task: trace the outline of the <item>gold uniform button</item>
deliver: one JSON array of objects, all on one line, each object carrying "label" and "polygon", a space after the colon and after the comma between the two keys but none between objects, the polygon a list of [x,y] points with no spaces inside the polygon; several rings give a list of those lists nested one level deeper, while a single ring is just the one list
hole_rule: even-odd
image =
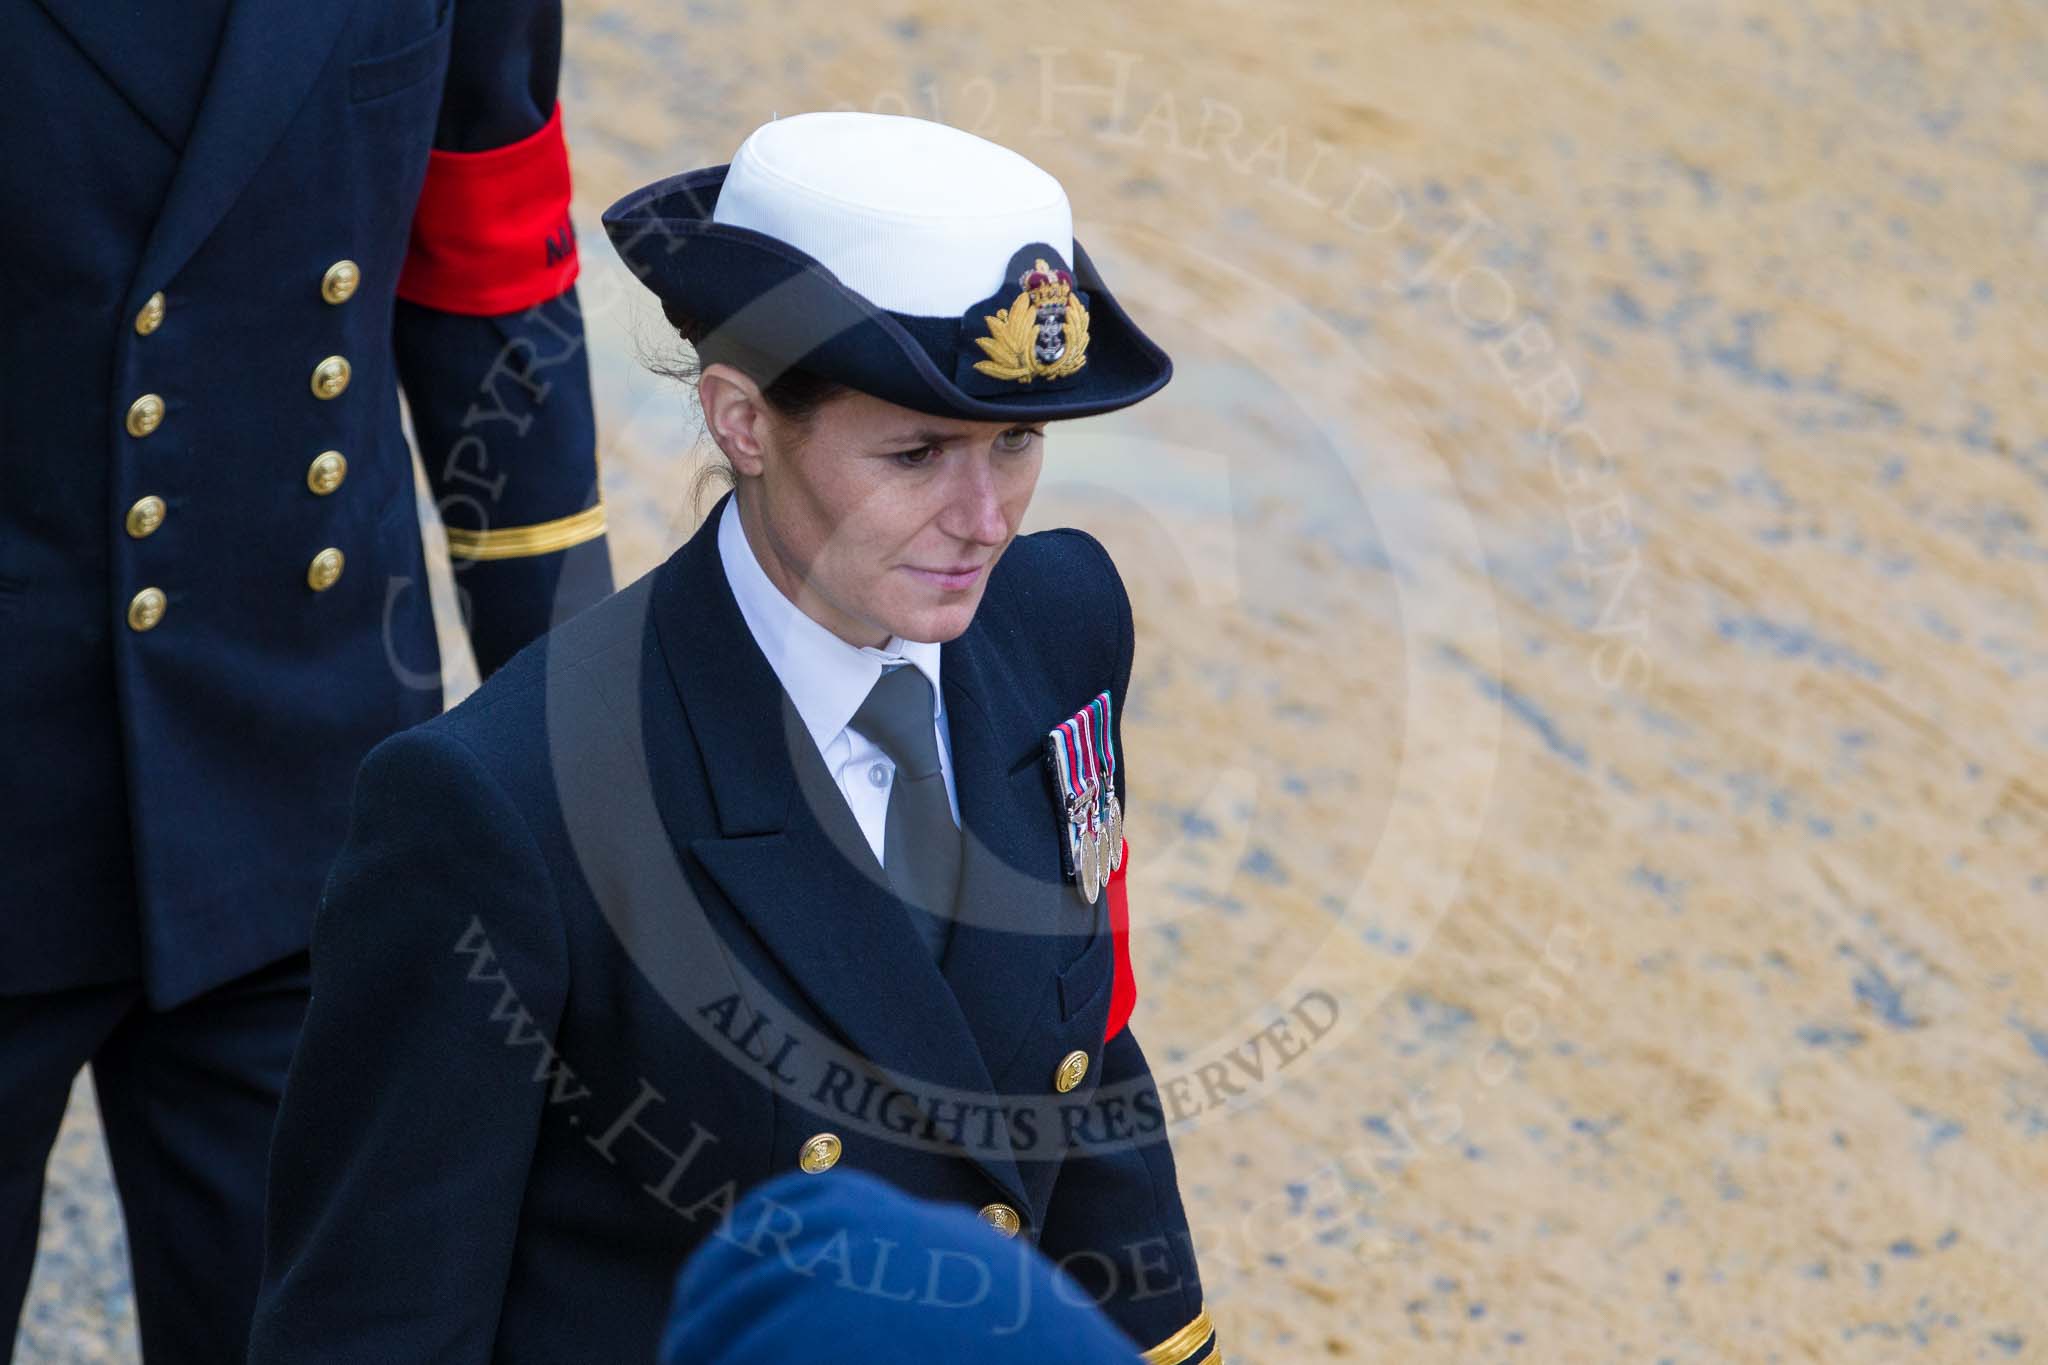
[{"label": "gold uniform button", "polygon": [[322,296],[328,303],[337,305],[346,302],[355,293],[360,282],[360,272],[356,263],[348,259],[341,259],[329,266],[324,274],[321,285]]},{"label": "gold uniform button", "polygon": [[798,1164],[803,1171],[809,1173],[820,1173],[833,1167],[839,1159],[842,1151],[842,1143],[838,1136],[830,1132],[822,1132],[808,1139],[800,1149]]},{"label": "gold uniform button", "polygon": [[131,629],[137,632],[144,632],[155,628],[163,618],[167,605],[167,598],[161,590],[155,587],[147,587],[134,595],[128,608],[127,619]]},{"label": "gold uniform button", "polygon": [[134,321],[135,330],[139,335],[148,336],[160,326],[165,314],[166,300],[164,293],[158,290],[150,296],[138,313]]},{"label": "gold uniform button", "polygon": [[1087,1073],[1089,1062],[1088,1053],[1076,1049],[1063,1059],[1056,1072],[1054,1082],[1057,1090],[1062,1093],[1071,1092],[1081,1083]]},{"label": "gold uniform button", "polygon": [[333,492],[342,484],[347,472],[347,461],[339,451],[328,450],[315,457],[309,466],[306,477],[307,486],[316,495],[325,496]]},{"label": "gold uniform button", "polygon": [[331,588],[340,577],[344,566],[344,556],[338,548],[328,547],[319,552],[311,561],[307,574],[307,582],[314,592],[323,592]]},{"label": "gold uniform button", "polygon": [[148,436],[160,426],[165,414],[165,403],[159,394],[145,393],[132,402],[126,414],[125,426],[130,435],[139,438]]},{"label": "gold uniform button", "polygon": [[979,1216],[1004,1238],[1015,1237],[1021,1228],[1021,1219],[1017,1211],[1006,1203],[997,1202],[986,1205],[979,1210]]},{"label": "gold uniform button", "polygon": [[148,495],[136,501],[128,511],[125,522],[127,532],[131,537],[139,540],[153,534],[163,523],[167,508],[163,499],[155,495]]},{"label": "gold uniform button", "polygon": [[315,366],[311,378],[311,389],[316,397],[323,400],[331,399],[341,394],[348,386],[352,372],[349,362],[343,356],[333,355],[324,359]]}]

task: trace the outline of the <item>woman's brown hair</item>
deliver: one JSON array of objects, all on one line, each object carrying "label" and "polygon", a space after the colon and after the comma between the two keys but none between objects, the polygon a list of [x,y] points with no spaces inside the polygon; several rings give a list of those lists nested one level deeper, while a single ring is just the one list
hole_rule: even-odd
[{"label": "woman's brown hair", "polygon": [[[679,339],[690,344],[690,350],[662,360],[647,361],[649,370],[695,389],[709,365],[723,363],[738,369],[761,386],[762,396],[778,417],[804,435],[820,408],[849,389],[844,385],[806,367],[783,365],[722,332],[707,334],[693,320],[672,310],[666,310]],[[733,488],[736,478],[728,461],[718,454],[695,474],[690,490],[691,506],[701,513],[703,495],[712,485]]]}]

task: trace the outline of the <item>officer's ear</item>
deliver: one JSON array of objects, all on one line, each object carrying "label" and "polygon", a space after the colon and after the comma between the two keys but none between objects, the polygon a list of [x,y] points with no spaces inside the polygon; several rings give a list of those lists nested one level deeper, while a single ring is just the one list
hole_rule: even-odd
[{"label": "officer's ear", "polygon": [[698,380],[698,396],[707,429],[738,475],[757,476],[763,472],[768,445],[774,440],[775,416],[756,381],[735,366],[716,362],[705,367]]}]

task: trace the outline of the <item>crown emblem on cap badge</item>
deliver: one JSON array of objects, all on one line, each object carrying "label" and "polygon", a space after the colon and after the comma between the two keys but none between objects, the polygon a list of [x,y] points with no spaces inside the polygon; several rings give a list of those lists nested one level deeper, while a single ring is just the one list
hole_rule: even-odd
[{"label": "crown emblem on cap badge", "polygon": [[994,378],[1028,384],[1034,379],[1058,379],[1079,370],[1085,363],[1089,324],[1087,310],[1074,294],[1072,276],[1067,270],[1051,268],[1043,258],[1037,258],[1033,268],[1018,277],[1020,292],[1009,306],[983,318],[990,335],[974,339],[988,358],[975,362],[973,369]]}]

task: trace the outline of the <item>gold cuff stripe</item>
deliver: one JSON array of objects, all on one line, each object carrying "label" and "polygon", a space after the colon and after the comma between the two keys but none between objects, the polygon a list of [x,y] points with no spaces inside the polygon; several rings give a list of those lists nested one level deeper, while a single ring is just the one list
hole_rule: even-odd
[{"label": "gold cuff stripe", "polygon": [[1163,1341],[1142,1353],[1141,1358],[1145,1365],[1180,1365],[1194,1356],[1214,1335],[1214,1325],[1205,1307],[1191,1322]]},{"label": "gold cuff stripe", "polygon": [[446,528],[446,537],[451,558],[471,560],[491,560],[535,556],[561,551],[594,539],[606,531],[606,508],[600,502],[585,511],[543,523],[478,531]]}]

